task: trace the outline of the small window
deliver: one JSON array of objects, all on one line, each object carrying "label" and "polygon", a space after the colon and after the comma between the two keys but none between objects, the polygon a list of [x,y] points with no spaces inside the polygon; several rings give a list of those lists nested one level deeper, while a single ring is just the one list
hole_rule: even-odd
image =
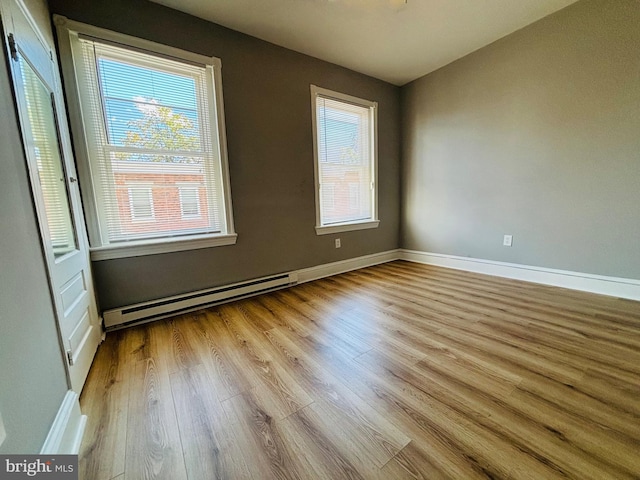
[{"label": "small window", "polygon": [[129,203],[131,218],[132,221],[148,221],[154,219],[154,211],[152,189],[149,187],[134,186],[128,188]]},{"label": "small window", "polygon": [[[73,123],[83,193],[85,197],[93,259],[126,257],[129,246],[133,255],[145,254],[144,245],[150,245],[154,253],[235,243],[232,218],[222,105],[221,65],[218,59],[198,55],[63,19],[56,18],[60,31],[61,57],[67,64],[65,80],[77,90],[71,92],[70,111],[83,121]],[[147,187],[131,186],[132,183],[147,183]]]},{"label": "small window", "polygon": [[316,230],[318,234],[323,234],[377,227],[379,223],[377,216],[377,191],[376,184],[377,162],[377,103],[320,88],[311,85],[314,138],[314,152],[316,183]]},{"label": "small window", "polygon": [[199,190],[197,186],[179,186],[179,194],[181,210],[181,215],[183,219],[190,219],[199,218],[201,215],[200,205]]}]

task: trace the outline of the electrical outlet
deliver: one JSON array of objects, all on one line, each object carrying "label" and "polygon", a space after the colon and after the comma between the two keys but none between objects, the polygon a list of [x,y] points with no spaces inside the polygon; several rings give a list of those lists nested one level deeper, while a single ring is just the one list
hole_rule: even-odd
[{"label": "electrical outlet", "polygon": [[340,238],[336,238],[335,241],[335,248],[341,248],[341,240]]},{"label": "electrical outlet", "polygon": [[503,242],[503,246],[507,246],[510,247],[512,246],[513,236],[511,235],[504,235]]}]

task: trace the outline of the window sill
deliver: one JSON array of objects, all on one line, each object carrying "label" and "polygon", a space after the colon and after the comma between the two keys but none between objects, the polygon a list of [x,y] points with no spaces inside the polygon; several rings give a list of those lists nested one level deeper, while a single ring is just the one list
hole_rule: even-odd
[{"label": "window sill", "polygon": [[317,235],[321,235],[330,234],[349,231],[353,231],[367,229],[377,228],[380,222],[379,220],[366,220],[368,221],[345,223],[335,224],[323,226],[317,226],[315,227]]},{"label": "window sill", "polygon": [[190,250],[235,244],[237,239],[237,234],[198,235],[190,236],[189,238],[171,239],[158,239],[134,242],[91,248],[90,251],[92,261],[96,261],[150,255]]}]

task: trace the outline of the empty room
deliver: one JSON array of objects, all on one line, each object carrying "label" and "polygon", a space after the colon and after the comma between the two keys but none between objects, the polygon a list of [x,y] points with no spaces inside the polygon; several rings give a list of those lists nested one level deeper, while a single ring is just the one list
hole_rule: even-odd
[{"label": "empty room", "polygon": [[37,478],[49,472],[87,480],[312,479],[640,479],[640,2],[636,0],[0,0],[2,59],[0,73],[0,478]]}]

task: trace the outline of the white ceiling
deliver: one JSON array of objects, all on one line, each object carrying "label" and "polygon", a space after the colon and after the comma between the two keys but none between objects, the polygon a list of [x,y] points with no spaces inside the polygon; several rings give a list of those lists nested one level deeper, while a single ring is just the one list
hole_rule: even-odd
[{"label": "white ceiling", "polygon": [[408,0],[406,4],[401,0],[152,0],[158,3],[194,15],[287,48],[313,56],[398,85],[402,85],[453,61],[576,1],[572,0]]}]

